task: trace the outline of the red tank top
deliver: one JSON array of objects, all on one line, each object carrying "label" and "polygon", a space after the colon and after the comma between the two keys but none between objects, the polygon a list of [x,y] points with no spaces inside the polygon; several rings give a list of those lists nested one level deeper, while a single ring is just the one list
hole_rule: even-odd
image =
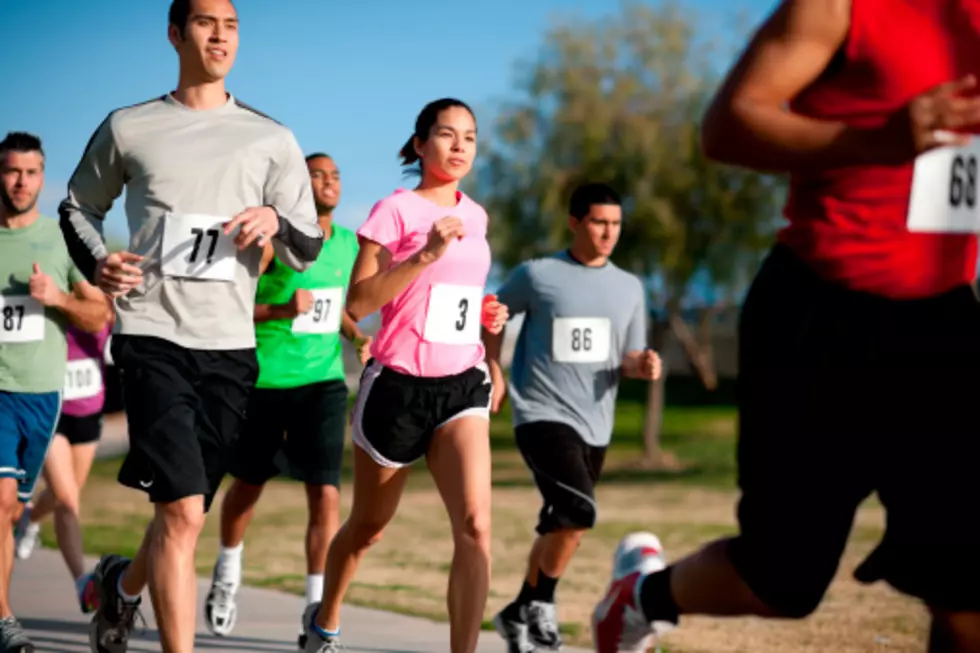
[{"label": "red tank top", "polygon": [[[977,236],[968,234],[910,232],[906,226],[914,163],[897,166],[857,166],[791,175],[788,201],[784,213],[790,224],[777,237],[823,277],[855,290],[901,299],[937,295],[959,285],[972,282],[976,273]],[[843,121],[858,127],[877,127],[915,96],[936,85],[972,72],[980,78],[980,0],[852,0],[851,26],[841,62],[807,88],[791,104],[793,111],[810,117]]]}]

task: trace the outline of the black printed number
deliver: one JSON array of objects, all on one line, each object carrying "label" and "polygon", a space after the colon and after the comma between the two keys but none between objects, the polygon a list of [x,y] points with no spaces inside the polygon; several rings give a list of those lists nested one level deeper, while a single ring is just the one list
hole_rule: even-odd
[{"label": "black printed number", "polygon": [[949,196],[950,207],[957,208],[965,204],[967,208],[975,208],[977,192],[977,161],[975,155],[956,155],[952,163]]},{"label": "black printed number", "polygon": [[469,305],[468,299],[464,298],[460,300],[458,307],[460,312],[459,319],[455,323],[455,327],[457,331],[463,331],[465,327]]},{"label": "black printed number", "polygon": [[5,306],[3,309],[3,329],[8,332],[17,331],[21,331],[24,314],[24,307],[20,305],[15,306]]},{"label": "black printed number", "polygon": [[574,328],[572,332],[571,349],[576,352],[583,351],[590,351],[592,343],[592,332],[591,328]]},{"label": "black printed number", "polygon": [[215,251],[219,235],[218,229],[209,229],[205,230],[198,228],[192,228],[191,232],[194,237],[194,244],[189,259],[192,264],[198,262],[198,258],[205,235],[210,239],[206,256],[206,262],[210,264]]},{"label": "black printed number", "polygon": [[67,384],[68,388],[73,389],[88,387],[93,384],[93,373],[91,369],[84,369],[72,371],[70,369],[67,373]]},{"label": "black printed number", "polygon": [[331,304],[331,299],[318,299],[314,301],[313,312],[313,323],[319,323],[325,319],[329,313]]}]

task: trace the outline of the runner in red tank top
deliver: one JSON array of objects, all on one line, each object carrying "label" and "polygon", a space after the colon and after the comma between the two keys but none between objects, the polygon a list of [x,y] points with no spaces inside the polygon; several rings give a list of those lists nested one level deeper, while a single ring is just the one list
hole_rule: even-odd
[{"label": "runner in red tank top", "polygon": [[599,653],[646,650],[654,636],[678,624],[680,613],[802,618],[817,609],[836,572],[858,505],[874,491],[885,506],[889,520],[882,542],[854,573],[861,582],[884,580],[903,593],[922,599],[934,618],[928,649],[934,653],[980,652],[980,531],[973,522],[980,502],[980,421],[974,408],[980,394],[980,308],[973,290],[980,219],[977,162],[980,152],[980,88],[980,0],[785,0],[761,28],[719,92],[703,126],[704,149],[716,161],[790,175],[787,222],[744,302],[739,337],[739,533],[668,567],[654,535],[631,533],[616,551],[612,584],[593,616],[593,636]]}]

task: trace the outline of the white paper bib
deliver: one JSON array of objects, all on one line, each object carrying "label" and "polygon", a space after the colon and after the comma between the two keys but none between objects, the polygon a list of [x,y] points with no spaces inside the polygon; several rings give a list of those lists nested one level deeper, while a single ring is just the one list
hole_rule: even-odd
[{"label": "white paper bib", "polygon": [[313,306],[310,311],[294,318],[292,328],[292,333],[325,334],[336,333],[340,331],[343,306],[342,289],[337,287],[309,290],[313,296]]},{"label": "white paper bib", "polygon": [[43,341],[45,336],[45,327],[44,308],[39,302],[29,295],[0,295],[0,343],[22,343]]},{"label": "white paper bib", "polygon": [[169,213],[165,215],[161,255],[162,271],[165,276],[183,278],[223,281],[229,282],[234,280],[237,261],[237,250],[232,235],[224,236],[223,225],[227,220],[219,217],[196,214],[183,214]]},{"label": "white paper bib", "polygon": [[939,233],[980,233],[980,198],[978,194],[978,161],[980,157],[980,139],[973,137],[968,145],[960,147],[944,147],[932,150],[916,157],[909,207],[907,225],[910,232]]},{"label": "white paper bib", "polygon": [[423,336],[424,340],[431,343],[460,345],[477,344],[480,340],[483,287],[446,284],[434,284],[430,291]]},{"label": "white paper bib", "polygon": [[599,363],[608,361],[611,345],[611,322],[608,318],[565,317],[554,319],[552,325],[552,357],[557,363]]}]

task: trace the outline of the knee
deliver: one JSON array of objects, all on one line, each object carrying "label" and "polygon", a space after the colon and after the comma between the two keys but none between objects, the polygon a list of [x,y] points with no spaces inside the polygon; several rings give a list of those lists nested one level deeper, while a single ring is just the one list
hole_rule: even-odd
[{"label": "knee", "polygon": [[467,513],[460,522],[454,534],[457,544],[476,548],[489,555],[491,534],[491,520],[489,510],[476,510]]},{"label": "knee", "polygon": [[163,536],[181,541],[196,541],[203,527],[205,519],[202,498],[198,497],[190,497],[166,504],[158,504],[158,522]]}]

